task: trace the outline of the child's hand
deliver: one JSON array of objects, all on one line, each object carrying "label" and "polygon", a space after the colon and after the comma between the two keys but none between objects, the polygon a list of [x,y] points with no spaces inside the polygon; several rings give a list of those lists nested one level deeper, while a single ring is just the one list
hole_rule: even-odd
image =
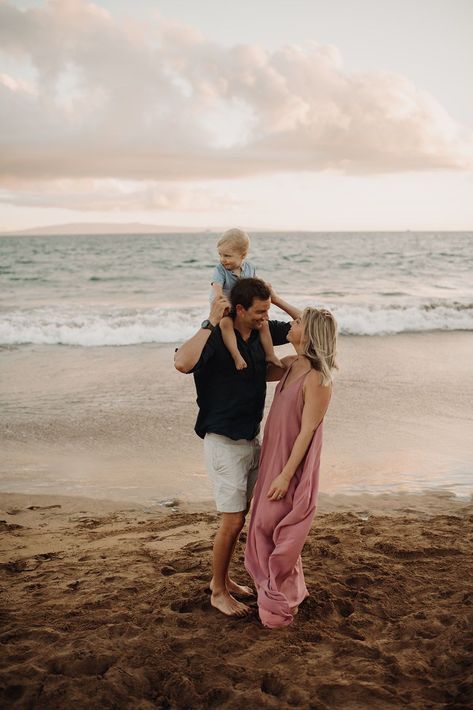
[{"label": "child's hand", "polygon": [[216,297],[212,302],[210,311],[209,316],[209,320],[214,326],[218,325],[221,319],[229,309],[229,302],[225,296],[221,295]]}]

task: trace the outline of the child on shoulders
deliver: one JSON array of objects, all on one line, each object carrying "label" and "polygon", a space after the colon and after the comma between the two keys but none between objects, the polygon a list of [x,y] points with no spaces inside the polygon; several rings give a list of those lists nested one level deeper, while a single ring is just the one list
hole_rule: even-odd
[{"label": "child on shoulders", "polygon": [[[220,262],[215,268],[212,277],[212,298],[223,295],[229,299],[230,292],[237,281],[241,278],[256,277],[256,272],[254,266],[246,260],[250,242],[248,235],[242,230],[234,228],[226,231],[218,241],[217,246]],[[233,358],[237,370],[242,370],[248,366],[238,349],[237,341],[231,317],[226,316],[220,320],[220,327],[224,343]],[[275,354],[268,323],[265,322],[260,333],[261,342],[265,352],[267,362],[283,367],[282,363]]]}]

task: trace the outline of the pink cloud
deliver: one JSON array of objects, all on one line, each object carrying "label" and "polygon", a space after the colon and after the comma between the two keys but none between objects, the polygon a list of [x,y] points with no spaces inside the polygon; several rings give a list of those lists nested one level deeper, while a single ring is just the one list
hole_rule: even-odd
[{"label": "pink cloud", "polygon": [[125,180],[168,181],[250,176],[272,172],[337,170],[348,174],[471,168],[473,136],[455,122],[433,97],[417,87],[401,75],[376,73],[354,74],[345,70],[337,48],[311,43],[302,47],[288,46],[271,53],[254,44],[226,48],[204,38],[199,31],[159,17],[146,25],[124,24],[102,9],[81,0],[53,0],[37,8],[21,11],[7,1],[0,5],[0,52],[34,70],[34,83],[9,75],[0,84],[0,180],[6,188],[19,180],[55,181],[59,179],[116,178]]}]

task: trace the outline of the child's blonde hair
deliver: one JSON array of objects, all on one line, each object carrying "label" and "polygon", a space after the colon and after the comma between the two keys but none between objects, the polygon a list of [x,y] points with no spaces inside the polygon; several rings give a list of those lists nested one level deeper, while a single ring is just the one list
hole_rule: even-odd
[{"label": "child's blonde hair", "polygon": [[319,309],[312,307],[308,307],[304,309],[302,316],[302,324],[304,336],[304,355],[310,360],[312,367],[321,373],[321,384],[325,386],[332,384],[332,371],[339,368],[336,362],[337,330],[337,324],[335,319],[331,312],[325,309]]},{"label": "child's blonde hair", "polygon": [[220,247],[224,245],[233,246],[239,253],[246,255],[249,249],[250,243],[248,234],[244,231],[238,228],[232,228],[224,232],[224,233],[217,242],[217,247]]}]

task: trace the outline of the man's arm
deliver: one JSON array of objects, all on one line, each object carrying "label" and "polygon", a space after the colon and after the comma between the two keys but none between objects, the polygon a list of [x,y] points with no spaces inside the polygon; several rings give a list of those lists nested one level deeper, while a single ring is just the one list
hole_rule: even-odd
[{"label": "man's arm", "polygon": [[298,356],[292,355],[281,358],[281,361],[284,365],[284,369],[273,364],[269,364],[266,371],[266,381],[268,382],[279,381],[282,377],[286,370],[290,365],[296,358]]},{"label": "man's arm", "polygon": [[299,309],[286,302],[275,293],[271,285],[272,284],[268,284],[271,290],[271,300],[272,304],[278,307],[286,312],[290,316],[294,319],[300,317],[303,312]]},{"label": "man's arm", "polygon": [[[197,333],[188,340],[175,352],[174,362],[175,368],[182,373],[187,373],[191,371],[198,361],[207,342],[212,331],[207,329],[200,328]],[[213,326],[218,325],[226,308],[228,308],[228,302],[225,297],[221,296],[214,299],[212,303],[208,319]]]}]

